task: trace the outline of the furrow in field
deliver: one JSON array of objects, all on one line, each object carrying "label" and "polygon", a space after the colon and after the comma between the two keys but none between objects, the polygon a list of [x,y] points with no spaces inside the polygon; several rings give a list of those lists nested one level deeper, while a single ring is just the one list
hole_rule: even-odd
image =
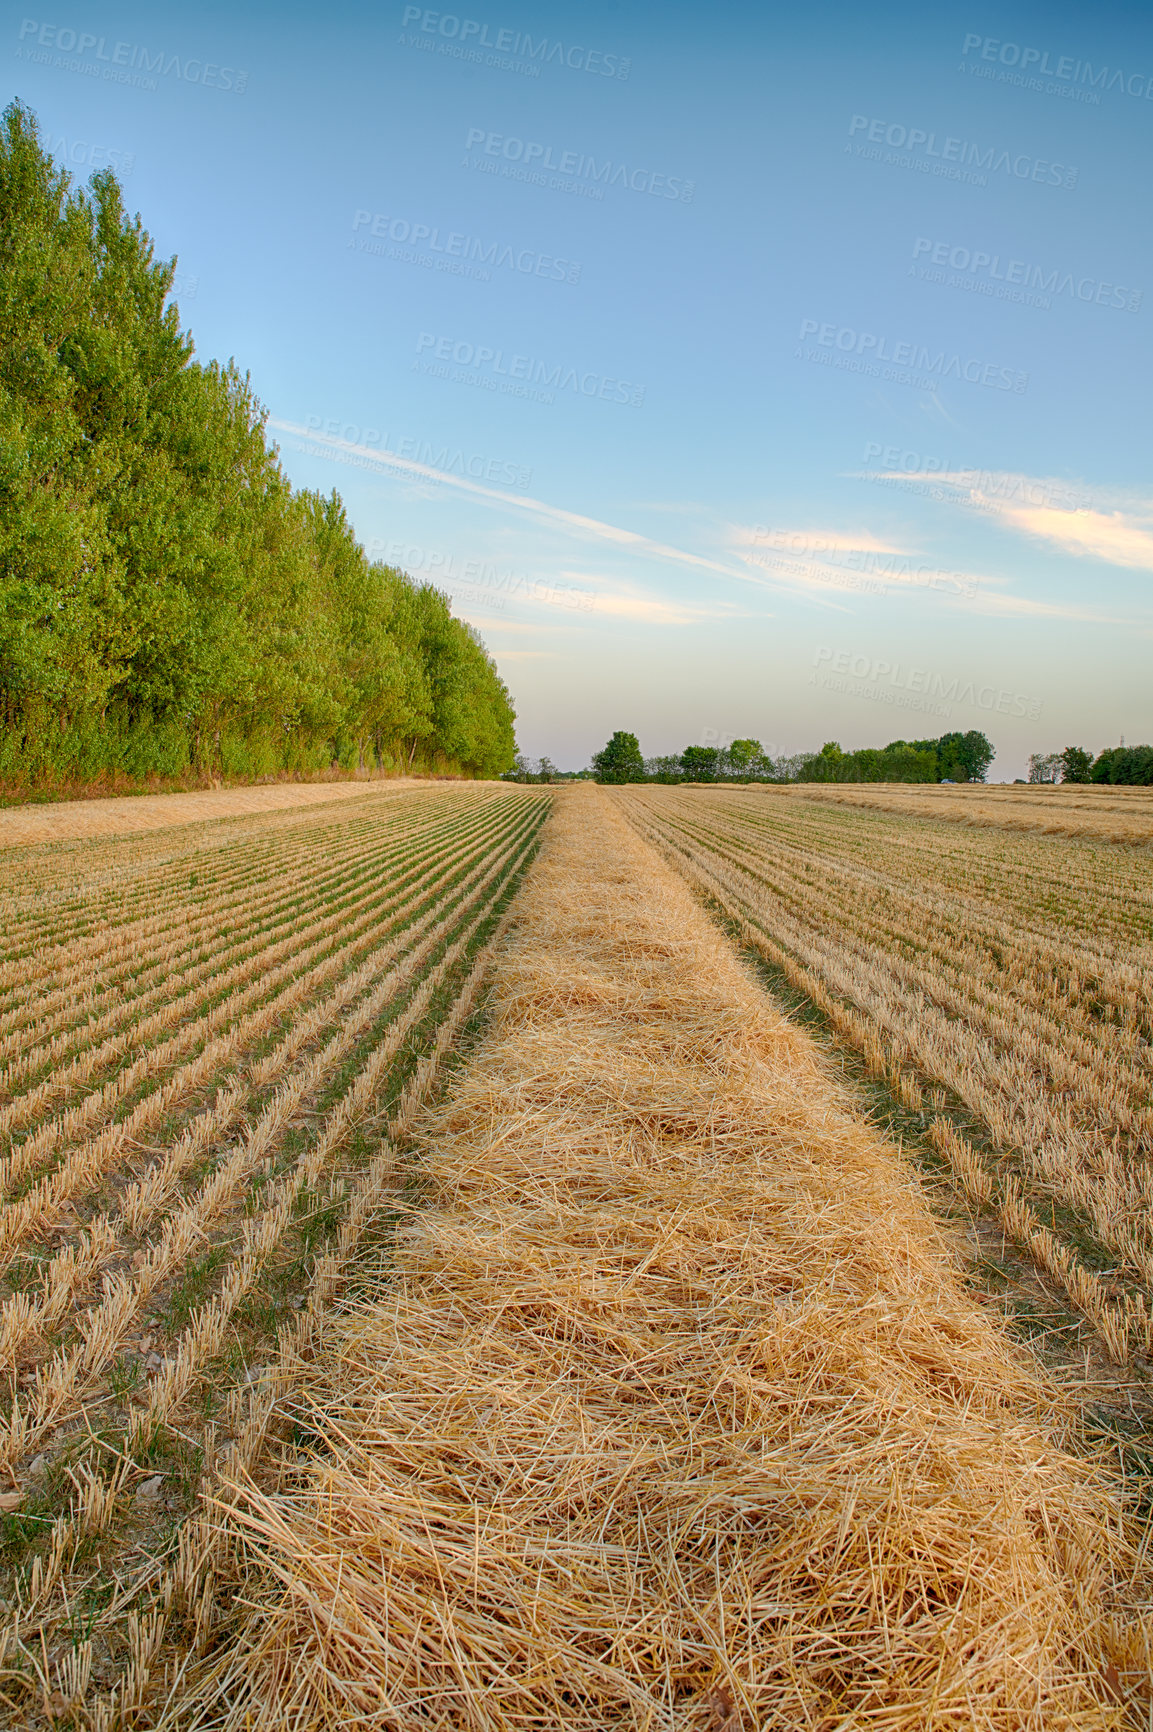
[{"label": "furrow in field", "polygon": [[[162,1222],[138,1262],[106,1274],[104,1295],[84,1319],[75,1345],[42,1369],[32,1396],[38,1411],[10,1415],[6,1453],[16,1460],[92,1410],[92,1397],[124,1331],[207,1238],[230,1247],[213,1296],[193,1309],[142,1408],[130,1416],[122,1449],[147,1453],[175,1419],[183,1430],[194,1422],[183,1407],[232,1335],[236,1318],[292,1237],[299,1203],[327,1186],[342,1204],[332,1241],[314,1257],[307,1305],[281,1329],[271,1364],[254,1386],[234,1388],[224,1411],[224,1426],[235,1435],[229,1459],[252,1463],[263,1444],[277,1397],[285,1393],[302,1344],[311,1339],[343,1269],[396,1178],[397,1158],[393,1145],[436,1080],[440,1065],[473,1005],[508,915],[489,931],[534,848],[545,803],[519,800],[481,869],[446,884],[436,924],[364,997],[338,1006],[333,993],[326,1022],[338,1024],[321,1050],[302,1055],[238,1143],[200,1188]],[[176,1564],[128,1573],[100,1621],[127,1623],[132,1661],[119,1668],[111,1695],[89,1694],[90,1724],[125,1725],[144,1694],[168,1616],[186,1582],[202,1589],[212,1554],[211,1524],[197,1518],[187,1525]],[[99,1535],[105,1556],[115,1511],[131,1501],[130,1473],[94,1487],[81,1469],[73,1504],[57,1521],[18,1592],[19,1630],[55,1631],[88,1574],[83,1543]],[[384,1115],[388,1121],[372,1152],[347,1165],[352,1143]],[[231,1092],[216,1103],[221,1125],[228,1129],[237,1117]],[[239,1209],[262,1174],[256,1214]],[[308,1132],[299,1153],[287,1138]]]},{"label": "furrow in field", "polygon": [[[1052,1133],[1110,1148],[1117,1133],[1139,1149],[1153,1131],[1140,1059],[1146,1047],[1136,1029],[1079,1033],[1072,1003],[1040,1008],[1021,992],[1019,971],[1006,969],[995,983],[977,978],[970,945],[967,969],[956,958],[966,956],[964,931],[927,941],[924,934],[947,923],[948,909],[934,906],[932,897],[853,908],[850,894],[838,898],[792,882],[767,849],[759,854],[702,834],[698,826],[676,827],[717,860],[737,869],[744,883],[732,880],[738,893],[761,901],[766,918],[816,942],[828,931],[844,963],[855,961],[869,982],[861,989],[877,993],[887,979],[892,1002],[886,1014],[911,1024],[902,1008],[911,997],[920,1001],[913,1025],[922,1026],[926,1003],[935,1005],[939,1018],[983,1029],[988,1044],[984,1053],[985,1087],[1005,1096],[1008,1110],[1046,1112]],[[1015,1089],[1004,1069],[1026,1060]],[[1038,1104],[1038,1082],[1045,1092]]]},{"label": "furrow in field", "polygon": [[[10,1094],[16,1082],[59,1061],[78,1046],[88,1047],[125,1023],[129,1024],[134,1043],[147,1037],[145,1015],[155,1004],[164,1007],[169,1023],[180,1020],[183,1006],[200,1001],[186,996],[198,987],[209,991],[227,964],[247,958],[251,952],[297,926],[312,907],[351,897],[346,875],[340,873],[332,884],[297,900],[281,886],[245,908],[241,937],[229,917],[213,906],[171,936],[161,950],[139,955],[112,979],[93,983],[83,999],[65,988],[33,1007],[40,1012],[34,1027],[19,1028],[0,1040],[0,1056],[15,1050],[18,1054],[0,1072],[0,1093]],[[357,878],[384,873],[404,852],[410,860],[412,851],[393,846],[359,866]],[[177,958],[188,959],[189,966],[176,968]],[[91,1068],[101,1061],[99,1053],[92,1054]],[[130,996],[124,992],[125,976],[133,990]],[[30,1035],[40,1043],[29,1045]],[[58,1006],[63,1014],[51,1016]]]},{"label": "furrow in field", "polygon": [[[384,914],[393,915],[398,894],[379,886],[359,899],[354,910],[338,910],[291,932],[290,936],[262,950],[244,964],[240,981],[205,1015],[138,1057],[80,1103],[43,1122],[9,1153],[3,1169],[5,1185],[20,1181],[82,1129],[88,1129],[115,1110],[140,1084],[179,1064],[180,1057],[205,1039],[215,1055],[230,1040],[238,1049],[267,1033],[271,1020],[312,988],[314,983],[349,965],[358,952],[371,945]],[[176,1071],[155,1097],[146,1096],[129,1115],[138,1129],[155,1121],[161,1093],[166,1112],[179,1096],[181,1078],[188,1087],[200,1086],[206,1076],[204,1053]],[[454,869],[483,856],[488,843],[472,838]],[[111,1146],[124,1139],[124,1120],[104,1132]],[[4,1210],[0,1208],[0,1243],[8,1242]],[[255,1011],[251,1007],[273,991],[277,996]],[[435,884],[439,875],[435,870],[425,876]],[[50,1174],[40,1184],[51,1189]]]},{"label": "furrow in field", "polygon": [[[276,915],[271,921],[261,905],[243,910],[242,936],[229,943],[235,929],[212,909],[201,918],[204,928],[218,931],[216,943],[207,945],[205,959],[187,972],[188,981],[172,968],[157,967],[161,979],[147,997],[162,1006],[151,1020],[138,1014],[148,1008],[143,995],[128,1000],[116,993],[113,1010],[54,1042],[60,1053],[83,1041],[87,1050],[70,1065],[58,1069],[35,1090],[28,1089],[0,1109],[0,1131],[25,1121],[46,1100],[88,1080],[129,1048],[144,1045],[155,1030],[173,1026],[209,996],[225,992],[268,953],[268,946],[285,937],[297,938],[355,917],[381,896],[376,880],[402,857],[414,873],[426,851],[435,854],[434,840],[421,837],[421,848],[394,846],[358,859],[353,881],[343,872],[334,882],[297,900],[293,892],[280,889],[268,900]],[[19,1062],[0,1075],[0,1089],[9,1090],[17,1075],[45,1065],[44,1049],[27,1047]],[[455,845],[467,833],[482,835],[493,827],[483,822],[477,826],[454,826],[440,849]],[[110,1028],[136,1015],[127,1028],[94,1047],[106,1021]],[[322,906],[321,924],[307,922],[307,914]],[[374,887],[357,895],[356,886],[367,877]]]},{"label": "furrow in field", "polygon": [[[114,990],[123,980],[131,981],[185,936],[190,940],[250,921],[261,909],[291,904],[303,866],[308,868],[310,900],[321,901],[341,882],[349,867],[366,867],[363,833],[346,836],[338,831],[338,844],[328,855],[324,871],[316,871],[316,837],[305,838],[293,854],[272,856],[254,842],[246,880],[218,894],[211,883],[197,884],[196,902],[190,907],[190,887],[186,879],[173,894],[171,909],[160,915],[150,894],[148,915],[137,922],[117,922],[85,944],[64,944],[55,939],[37,971],[22,962],[19,974],[20,1003],[0,1017],[0,1032],[19,1025],[40,1004],[48,1014],[77,990]],[[363,829],[377,834],[380,851],[391,854],[432,827],[411,813],[405,827],[390,826],[387,831],[365,819]],[[450,828],[462,822],[462,815],[453,813],[446,819]],[[44,992],[43,981],[52,981],[52,991]],[[150,882],[142,894],[154,888]]]},{"label": "furrow in field", "polygon": [[[301,867],[317,872],[321,843],[327,843],[322,870],[339,868],[342,860],[356,859],[365,834],[375,833],[391,840],[420,833],[439,812],[457,820],[491,802],[452,802],[430,799],[398,812],[389,807],[350,814],[345,825],[317,812],[275,842],[256,833],[237,845],[231,872],[213,872],[211,853],[141,865],[131,899],[122,887],[95,907],[83,902],[72,921],[73,931],[61,933],[59,910],[37,911],[34,930],[40,941],[0,968],[1,1003],[26,992],[42,974],[69,964],[95,966],[110,948],[119,951],[132,946],[142,951],[153,937],[176,928],[189,910],[189,877],[195,877],[200,895],[212,894],[219,908],[243,910],[261,886],[290,885]],[[130,918],[129,900],[144,908],[138,917]]]},{"label": "furrow in field", "polygon": [[[935,890],[926,885],[923,897],[855,899],[859,888],[841,862],[822,861],[821,889],[801,876],[817,877],[812,861],[778,853],[774,839],[758,842],[731,807],[707,817],[673,798],[634,793],[624,799],[631,818],[700,890],[739,922],[749,942],[819,1004],[878,1072],[888,1071],[899,1093],[919,1102],[919,1086],[906,1080],[903,1065],[947,1085],[1001,1150],[1021,1157],[1032,1182],[1078,1216],[1130,1277],[1153,1288],[1153,1169],[1145,1157],[1153,1120],[1142,1103],[1141,1044],[1135,1033],[1108,1057],[1052,1017],[1013,992],[1019,973],[1010,965],[994,985],[976,979],[960,930],[950,956],[946,939],[924,940],[934,921]],[[1151,1344],[1145,1292],[1114,1297],[1100,1279],[1043,1226],[1009,1175],[995,1186],[967,1142],[960,1148],[940,1129],[935,1137],[967,1195],[988,1206],[997,1189],[1001,1222],[1095,1323],[1116,1358],[1135,1345],[1147,1352]],[[885,869],[875,861],[867,868],[875,884]]]},{"label": "furrow in field", "polygon": [[[1105,1044],[1114,1033],[1132,1039],[1136,1031],[1107,1029],[1083,1017],[1083,976],[1091,974],[1098,991],[1114,988],[1119,1005],[1142,993],[1153,1005],[1153,970],[1089,947],[1055,943],[1051,933],[1014,931],[1005,918],[1005,910],[988,908],[988,899],[944,897],[931,881],[900,885],[891,874],[848,866],[825,851],[820,855],[812,843],[783,845],[775,838],[750,838],[750,827],[733,818],[728,826],[709,829],[678,814],[666,813],[665,821],[713,846],[722,836],[743,866],[762,877],[771,871],[773,893],[789,898],[794,909],[816,922],[820,914],[888,939],[891,944],[930,958],[936,968],[954,971],[967,990],[976,985],[969,976],[977,971],[1002,980],[1011,972],[1018,1002],[1024,998],[1051,1027],[1067,1028],[1069,1017],[1084,1021],[1083,1035],[1108,1057],[1114,1048]],[[1061,964],[1071,972],[1070,991],[1060,990]],[[967,966],[957,965],[958,946]]]},{"label": "furrow in field", "polygon": [[[145,1245],[137,1255],[144,1265],[132,1283],[136,1308],[172,1267],[236,1201],[240,1188],[268,1156],[276,1134],[400,992],[418,980],[441,944],[509,869],[511,859],[524,848],[522,825],[503,852],[487,859],[484,872],[454,889],[447,912],[442,902],[390,944],[380,949],[326,1001],[296,1023],[273,1054],[252,1068],[249,1080],[264,1088],[287,1068],[299,1050],[339,1016],[339,1028],[320,1053],[302,1061],[302,1066],[283,1083],[232,1154],[164,1230],[162,1246]],[[25,1293],[14,1295],[0,1312],[0,1327],[14,1356],[45,1330],[47,1305],[60,1308],[62,1293],[75,1294],[81,1282],[123,1252],[119,1226],[134,1234],[178,1187],[182,1170],[201,1157],[214,1135],[238,1116],[242,1092],[235,1088],[192,1123],[147,1180],[134,1184],[117,1217],[107,1215],[90,1224],[86,1235],[101,1247],[78,1260],[64,1251],[43,1270],[44,1299],[33,1304]],[[71,1388],[82,1367],[88,1376],[93,1370],[91,1342],[109,1332],[96,1313],[80,1326],[86,1346],[60,1355],[44,1379],[52,1397],[41,1396],[39,1382],[27,1414],[14,1413],[9,1439],[0,1445],[7,1458],[23,1448],[28,1425],[55,1423],[64,1391]],[[418,992],[439,980],[450,963],[439,959]],[[398,1044],[413,1019],[407,1008],[395,1028]],[[112,1313],[119,1316],[120,1286]],[[407,945],[402,961],[389,967]]]}]

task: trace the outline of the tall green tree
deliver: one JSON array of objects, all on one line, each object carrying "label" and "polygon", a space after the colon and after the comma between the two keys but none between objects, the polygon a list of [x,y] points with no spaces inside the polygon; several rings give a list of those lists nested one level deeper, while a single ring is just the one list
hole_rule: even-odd
[{"label": "tall green tree", "polygon": [[446,598],[387,567],[368,564],[337,497],[294,491],[282,470],[249,379],[233,364],[199,363],[170,296],[175,260],[159,261],[139,218],[129,218],[110,170],[78,190],[42,149],[33,115],[14,103],[0,121],[0,780],[21,785],[120,775],[136,778],[202,769],[242,774],[360,764],[493,776],[514,760],[513,709],[506,689],[473,629],[452,617]]},{"label": "tall green tree", "polygon": [[764,771],[766,764],[764,751],[760,741],[750,738],[733,739],[727,750],[726,756],[730,772],[739,778],[747,777]]},{"label": "tall green tree", "polygon": [[720,753],[718,748],[694,745],[684,748],[680,759],[683,778],[690,782],[710,782],[716,780]]},{"label": "tall green tree", "polygon": [[598,783],[619,784],[642,781],[645,775],[644,762],[637,737],[629,732],[615,731],[603,749],[593,756],[592,764]]},{"label": "tall green tree", "polygon": [[1153,785],[1153,745],[1111,747],[1100,753],[1092,765],[1091,780],[1095,783],[1105,783],[1115,785]]},{"label": "tall green tree", "polygon": [[1082,784],[1091,782],[1092,760],[1090,753],[1081,748],[1069,746],[1065,748],[1061,755],[1062,765],[1062,781],[1067,783]]},{"label": "tall green tree", "polygon": [[995,755],[995,748],[982,731],[972,730],[964,733],[948,733],[937,741],[940,778],[957,781],[984,782],[989,767]]}]

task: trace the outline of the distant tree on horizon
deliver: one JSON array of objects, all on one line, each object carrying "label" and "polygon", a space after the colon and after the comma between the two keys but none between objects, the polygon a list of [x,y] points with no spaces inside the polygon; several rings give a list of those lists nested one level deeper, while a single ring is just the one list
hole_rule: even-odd
[{"label": "distant tree on horizon", "polygon": [[716,779],[720,754],[718,748],[693,745],[685,748],[681,755],[681,766],[684,779],[691,782],[708,782]]},{"label": "distant tree on horizon", "polygon": [[761,772],[765,769],[767,762],[763,748],[760,741],[752,738],[733,739],[726,752],[727,767],[739,777]]},{"label": "distant tree on horizon", "polygon": [[1058,782],[1062,764],[1062,756],[1056,752],[1030,754],[1027,783],[1038,785],[1053,785]]},{"label": "distant tree on horizon", "polygon": [[977,729],[963,733],[955,732],[940,737],[936,742],[940,779],[959,781],[984,782],[990,765],[996,754],[994,747],[985,734]]},{"label": "distant tree on horizon", "polygon": [[642,781],[645,777],[645,766],[636,734],[617,730],[611,737],[604,748],[593,756],[592,765],[598,782],[613,785]]},{"label": "distant tree on horizon", "polygon": [[1135,746],[1119,746],[1102,751],[1092,765],[1091,778],[1092,783],[1107,783],[1113,785],[1153,785],[1153,746],[1143,744]]},{"label": "distant tree on horizon", "polygon": [[1061,755],[1062,771],[1062,782],[1074,784],[1085,784],[1090,783],[1093,759],[1090,753],[1079,747],[1067,746]]}]

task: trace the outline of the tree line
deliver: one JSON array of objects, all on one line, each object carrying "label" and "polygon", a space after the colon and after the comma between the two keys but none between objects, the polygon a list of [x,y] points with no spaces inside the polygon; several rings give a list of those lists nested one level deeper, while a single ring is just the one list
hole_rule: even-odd
[{"label": "tree line", "polygon": [[1066,747],[1063,752],[1038,753],[1030,756],[1028,782],[1036,784],[1071,783],[1076,784],[1153,785],[1153,745],[1126,746],[1122,745],[1102,750],[1095,759],[1091,753],[1080,747]]},{"label": "tree line", "polygon": [[813,782],[939,782],[984,781],[996,750],[984,734],[974,730],[918,741],[895,740],[884,747],[844,752],[837,742],[827,742],[819,752],[772,758],[756,739],[738,739],[723,747],[689,745],[680,754],[644,758],[636,735],[618,730],[591,762],[597,780],[603,783],[650,782],[676,783],[730,781]]},{"label": "tree line", "polygon": [[246,776],[337,767],[492,776],[514,762],[514,716],[508,693],[474,628],[452,616],[444,594],[364,555],[338,497],[292,488],[265,433],[265,412],[236,364],[199,363],[170,296],[176,260],[159,261],[139,218],[128,218],[114,173],[102,170],[81,190],[42,148],[35,117],[18,102],[4,110],[0,138],[0,784],[13,788],[215,774]]}]

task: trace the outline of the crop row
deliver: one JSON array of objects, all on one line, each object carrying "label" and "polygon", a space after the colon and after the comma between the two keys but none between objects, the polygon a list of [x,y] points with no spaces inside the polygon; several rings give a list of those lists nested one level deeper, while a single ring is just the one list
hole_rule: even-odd
[{"label": "crop row", "polygon": [[[109,998],[92,1020],[93,1046],[7,1100],[0,1243],[9,1292],[0,1305],[0,1345],[12,1379],[0,1415],[0,1465],[23,1497],[3,1518],[17,1669],[48,1706],[84,1700],[91,1723],[123,1723],[157,1649],[179,1579],[185,1605],[192,1590],[188,1547],[172,1553],[171,1518],[194,1519],[222,1451],[232,1462],[253,1460],[280,1391],[276,1365],[293,1363],[366,1230],[403,1177],[395,1147],[475,1003],[502,911],[534,849],[547,800],[520,790],[452,790],[341,814],[281,828],[264,850],[258,829],[230,857],[202,901],[184,863],[156,862],[157,894],[150,904],[146,882],[128,912],[137,931],[145,1002],[115,1021],[126,948],[114,928],[101,933]],[[88,1637],[52,1658],[78,1600],[93,1608]],[[140,1482],[149,1472],[165,1488],[151,1507],[156,1538],[141,1540]],[[58,973],[43,973],[44,999],[54,998],[70,949],[58,946]],[[197,1581],[211,1560],[198,1539]],[[157,991],[170,961],[171,999]]]},{"label": "crop row", "polygon": [[[705,796],[655,792],[625,795],[626,810],[705,895],[737,921],[746,939],[816,1003],[908,1107],[922,1107],[925,1083],[948,1092],[975,1129],[961,1154],[940,1118],[935,1139],[967,1196],[997,1210],[1004,1225],[1089,1314],[1115,1356],[1151,1347],[1146,1294],[1153,1285],[1153,1115],[1149,1089],[1153,1035],[1153,956],[1149,875],[1139,862],[1111,862],[1109,849],[1037,838],[940,835],[941,829],[878,814],[848,813],[729,793]],[[1062,1251],[1027,1199],[1032,1195],[1067,1241]],[[993,1172],[973,1140],[989,1150]]]}]

